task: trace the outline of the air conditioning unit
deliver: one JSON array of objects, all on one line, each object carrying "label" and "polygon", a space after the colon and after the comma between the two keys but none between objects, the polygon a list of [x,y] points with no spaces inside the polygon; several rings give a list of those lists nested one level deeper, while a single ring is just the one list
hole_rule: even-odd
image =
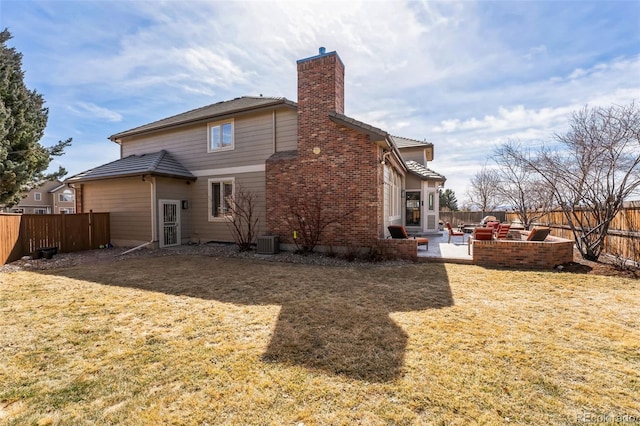
[{"label": "air conditioning unit", "polygon": [[275,254],[279,252],[279,236],[260,236],[257,240],[257,254]]}]

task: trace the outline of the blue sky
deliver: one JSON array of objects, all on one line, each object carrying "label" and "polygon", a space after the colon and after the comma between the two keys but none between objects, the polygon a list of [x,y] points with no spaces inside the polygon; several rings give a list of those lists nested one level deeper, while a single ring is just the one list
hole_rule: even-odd
[{"label": "blue sky", "polygon": [[488,161],[494,146],[513,138],[532,146],[552,140],[554,134],[566,130],[569,113],[584,106],[606,106],[640,101],[640,1],[354,1],[344,2],[190,1],[86,0],[64,1],[0,0],[0,27],[9,29],[14,38],[8,44],[22,52],[26,84],[44,95],[50,120],[42,144],[49,145],[72,136],[74,145],[56,161],[73,174],[119,158],[119,147],[106,139],[109,135],[195,108],[244,95],[282,96],[296,101],[296,60],[317,54],[320,45],[338,53],[345,64],[345,114],[396,135],[429,141],[435,144],[435,158],[430,167],[448,177],[447,185],[463,203],[470,178]]}]

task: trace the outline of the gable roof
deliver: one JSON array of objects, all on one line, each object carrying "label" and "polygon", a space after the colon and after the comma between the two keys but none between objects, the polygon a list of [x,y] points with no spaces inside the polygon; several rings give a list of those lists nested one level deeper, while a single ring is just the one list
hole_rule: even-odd
[{"label": "gable roof", "polygon": [[196,181],[196,177],[192,174],[169,153],[165,149],[158,152],[140,155],[132,155],[97,167],[73,176],[64,181],[71,183],[85,181],[108,179],[145,175],[184,178]]},{"label": "gable roof", "polygon": [[413,139],[396,136],[391,136],[391,138],[394,142],[398,148],[420,147],[422,148],[433,147],[432,143],[425,141],[420,141]]},{"label": "gable roof", "polygon": [[387,139],[390,135],[385,131],[365,123],[349,117],[343,114],[338,113],[334,111],[329,112],[329,116],[332,121],[340,123],[344,125],[353,129],[369,135],[371,137],[377,137],[383,139]]},{"label": "gable roof", "polygon": [[273,108],[279,106],[285,106],[291,108],[296,108],[298,104],[285,98],[263,97],[252,97],[246,96],[209,105],[166,118],[109,136],[109,139],[115,142],[124,137],[136,135],[168,128],[209,121],[217,117],[221,118],[226,115],[242,113],[267,108]]},{"label": "gable roof", "polygon": [[405,162],[409,171],[410,172],[424,180],[428,179],[431,180],[437,180],[446,181],[446,177],[436,172],[413,160],[410,160]]}]

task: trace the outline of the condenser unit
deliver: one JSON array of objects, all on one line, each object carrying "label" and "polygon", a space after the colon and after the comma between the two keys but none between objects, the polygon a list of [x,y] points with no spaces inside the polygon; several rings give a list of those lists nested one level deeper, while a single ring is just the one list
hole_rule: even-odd
[{"label": "condenser unit", "polygon": [[257,240],[257,254],[275,254],[279,252],[279,240],[278,236],[260,236]]}]

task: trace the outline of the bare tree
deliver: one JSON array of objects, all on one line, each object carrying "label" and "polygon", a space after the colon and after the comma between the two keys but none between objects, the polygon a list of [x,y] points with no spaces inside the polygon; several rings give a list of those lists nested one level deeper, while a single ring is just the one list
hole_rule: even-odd
[{"label": "bare tree", "polygon": [[257,235],[259,221],[255,206],[256,202],[254,193],[238,186],[235,191],[235,196],[227,198],[227,203],[231,218],[227,223],[233,235],[233,237],[240,251],[249,251]]},{"label": "bare tree", "polygon": [[542,217],[549,211],[553,201],[553,196],[546,182],[531,169],[523,158],[529,158],[530,153],[527,149],[526,152],[518,142],[510,141],[496,148],[493,158],[498,166],[497,172],[499,180],[498,191],[502,200],[514,211],[525,228],[529,229],[530,225]]},{"label": "bare tree", "polygon": [[572,114],[570,121],[570,129],[566,134],[556,135],[557,147],[543,146],[534,158],[528,159],[524,155],[520,158],[545,181],[551,190],[557,205],[561,206],[564,215],[574,235],[577,247],[584,259],[597,261],[604,248],[604,243],[611,221],[622,208],[624,200],[640,189],[640,110],[634,102],[629,105],[591,108],[586,107]]},{"label": "bare tree", "polygon": [[319,190],[312,190],[298,196],[291,196],[288,215],[285,220],[292,231],[294,235],[294,242],[298,250],[304,253],[311,253],[320,241],[323,233],[329,226],[338,224],[345,218],[353,214],[356,208],[349,209],[346,211],[332,209],[326,207],[331,205],[327,196]]},{"label": "bare tree", "polygon": [[499,176],[496,170],[489,168],[485,165],[482,169],[475,174],[471,180],[471,188],[466,192],[471,205],[478,208],[482,211],[483,217],[485,212],[494,210],[500,203],[500,194],[498,186],[500,182]]}]

